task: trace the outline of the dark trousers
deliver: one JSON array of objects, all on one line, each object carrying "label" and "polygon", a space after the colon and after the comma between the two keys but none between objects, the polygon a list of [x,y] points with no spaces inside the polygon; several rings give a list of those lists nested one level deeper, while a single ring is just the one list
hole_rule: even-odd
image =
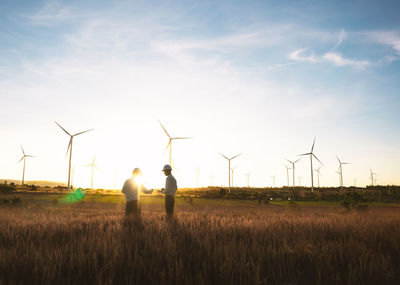
[{"label": "dark trousers", "polygon": [[140,214],[141,210],[140,208],[140,204],[139,200],[133,200],[131,201],[127,201],[125,211],[126,215],[132,215],[136,216]]},{"label": "dark trousers", "polygon": [[165,207],[167,216],[173,217],[174,205],[174,200],[175,200],[173,195],[165,195]]}]

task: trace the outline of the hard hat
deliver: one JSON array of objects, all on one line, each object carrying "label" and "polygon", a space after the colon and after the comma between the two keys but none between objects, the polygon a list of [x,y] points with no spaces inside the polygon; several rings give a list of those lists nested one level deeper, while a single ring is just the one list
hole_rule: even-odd
[{"label": "hard hat", "polygon": [[166,166],[165,164],[162,170],[162,171],[171,170],[172,170],[172,167],[168,164],[166,164]]},{"label": "hard hat", "polygon": [[134,168],[132,172],[134,174],[142,174],[141,170],[139,169],[141,168]]}]

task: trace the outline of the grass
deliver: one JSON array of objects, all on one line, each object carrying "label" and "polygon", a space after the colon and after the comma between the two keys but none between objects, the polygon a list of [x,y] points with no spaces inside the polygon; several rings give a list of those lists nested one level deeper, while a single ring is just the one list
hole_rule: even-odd
[{"label": "grass", "polygon": [[22,206],[0,206],[0,284],[215,284],[397,284],[400,273],[400,207],[371,207],[367,212],[347,211],[336,205],[309,204],[276,202],[268,205],[237,201],[196,199],[191,203],[178,198],[175,220],[166,222],[161,198],[151,197],[142,199],[143,212],[141,221],[124,219],[122,212],[124,204],[118,198],[92,197],[74,205],[62,205],[51,203],[53,198],[40,200],[37,196],[20,196],[24,202]]}]

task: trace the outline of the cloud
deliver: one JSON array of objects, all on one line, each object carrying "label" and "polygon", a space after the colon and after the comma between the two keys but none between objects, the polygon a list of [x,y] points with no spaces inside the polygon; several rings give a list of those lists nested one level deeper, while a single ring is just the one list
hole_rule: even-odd
[{"label": "cloud", "polygon": [[371,64],[370,62],[366,61],[360,61],[343,58],[341,54],[340,53],[336,53],[330,52],[331,53],[326,53],[322,58],[326,61],[332,63],[333,65],[340,66],[350,66],[359,69],[363,69]]},{"label": "cloud", "polygon": [[312,53],[309,55],[303,55],[305,51],[306,51],[310,48],[301,48],[303,49],[299,49],[289,54],[288,58],[295,61],[312,62],[318,62],[319,60],[315,57],[313,53]]},{"label": "cloud", "polygon": [[390,32],[386,31],[379,31],[377,32],[368,32],[366,33],[367,37],[380,44],[387,45],[391,47],[396,53],[400,55],[400,33],[391,31]]},{"label": "cloud", "polygon": [[334,47],[334,49],[340,46],[344,40],[347,35],[347,34],[343,28],[340,32],[338,39]]},{"label": "cloud", "polygon": [[307,55],[303,55],[309,48],[303,48],[295,51],[289,54],[289,59],[300,62],[321,63],[323,62],[330,63],[336,66],[348,66],[353,67],[359,69],[363,69],[372,64],[368,61],[361,61],[344,58],[340,53],[329,52],[320,57],[316,56],[312,53]]}]

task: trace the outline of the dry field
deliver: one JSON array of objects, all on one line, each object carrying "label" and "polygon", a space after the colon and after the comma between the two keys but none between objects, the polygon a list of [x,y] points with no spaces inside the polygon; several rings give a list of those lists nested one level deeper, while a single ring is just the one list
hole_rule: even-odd
[{"label": "dry field", "polygon": [[399,284],[400,268],[400,208],[374,208],[361,212],[345,212],[340,207],[318,206],[294,206],[230,204],[220,205],[211,201],[196,205],[197,201],[193,204],[178,203],[175,220],[166,222],[161,203],[144,203],[141,220],[126,220],[121,212],[123,204],[117,202],[113,207],[106,203],[60,206],[49,203],[44,206],[0,206],[0,284]]}]

